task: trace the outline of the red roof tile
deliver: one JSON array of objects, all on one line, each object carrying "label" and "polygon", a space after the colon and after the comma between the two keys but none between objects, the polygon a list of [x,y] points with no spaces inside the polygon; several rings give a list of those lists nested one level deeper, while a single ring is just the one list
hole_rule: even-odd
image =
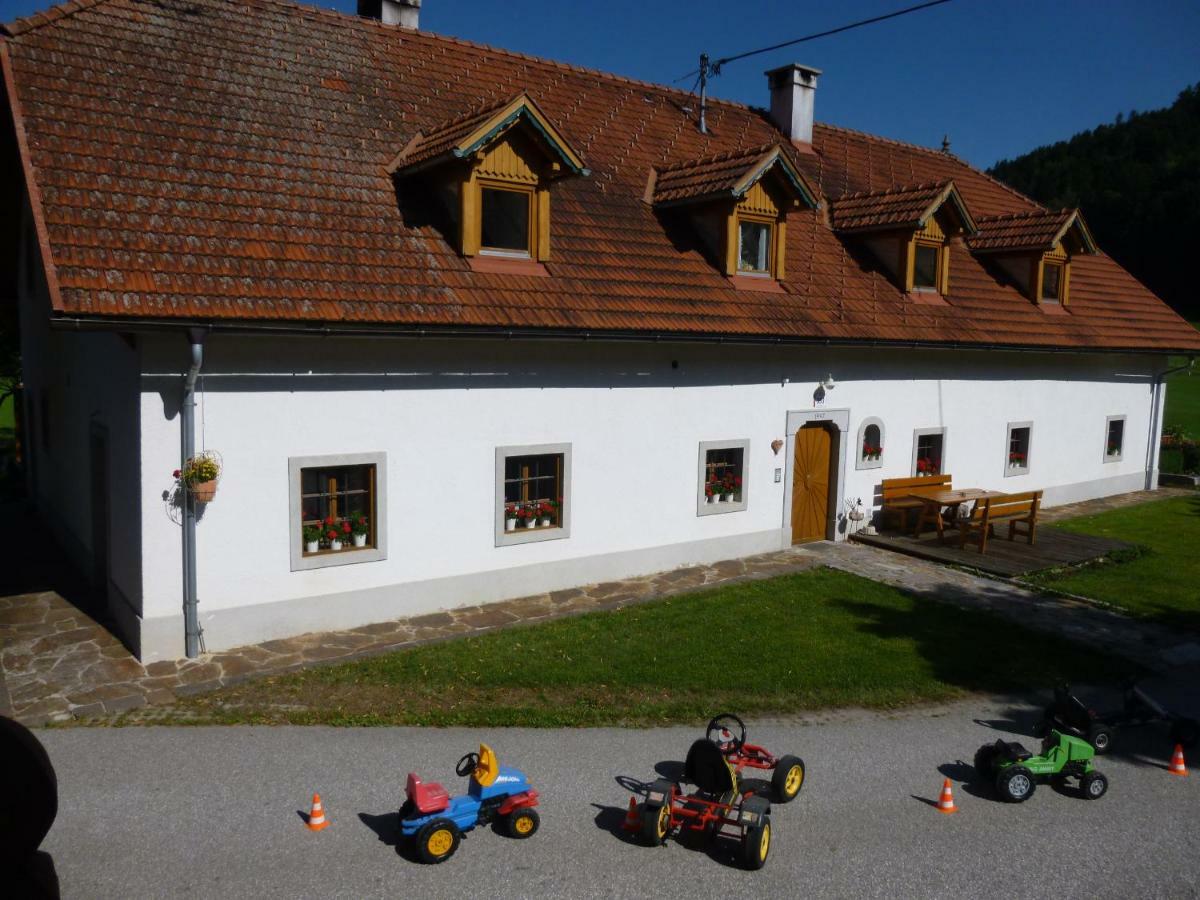
[{"label": "red roof tile", "polygon": [[653,202],[657,205],[739,196],[772,167],[778,165],[786,170],[786,179],[793,183],[797,192],[809,201],[809,205],[815,207],[817,202],[815,193],[794,162],[795,152],[789,150],[779,140],[761,146],[720,153],[699,159],[681,161],[655,170]]},{"label": "red roof tile", "polygon": [[[801,209],[790,215],[783,293],[746,292],[733,289],[681,223],[666,220],[643,202],[648,172],[678,172],[682,191],[688,161],[750,159],[783,138],[762,110],[712,99],[708,135],[699,134],[680,91],[280,0],[75,0],[8,26],[0,47],[15,99],[20,139],[57,285],[55,314],[188,320],[296,321],[407,327],[603,330],[805,339],[907,341],[1108,349],[1200,349],[1200,336],[1105,255],[1079,257],[1072,267],[1070,315],[1048,316],[962,245],[952,245],[950,292],[945,305],[918,305],[906,297],[853,236],[842,237],[826,224],[823,211]],[[525,92],[591,167],[591,175],[557,181],[552,189],[553,253],[543,278],[473,271],[436,226],[406,218],[387,165],[420,134],[448,142],[476,115]],[[817,123],[811,153],[787,153],[817,193],[832,198],[835,219],[854,193],[903,193],[904,185],[954,185],[974,217],[1045,213],[1037,204],[950,155]],[[715,161],[695,189],[722,183]]]},{"label": "red roof tile", "polygon": [[1089,231],[1078,210],[1065,209],[1060,211],[1041,210],[982,218],[977,221],[980,230],[968,240],[972,250],[979,252],[1026,250],[1050,250],[1073,228],[1077,229],[1082,243],[1093,253],[1096,249]]},{"label": "red roof tile", "polygon": [[926,221],[943,203],[950,201],[955,204],[968,229],[973,228],[972,219],[952,181],[845,194],[831,203],[831,223],[838,232],[849,232],[922,227]]}]

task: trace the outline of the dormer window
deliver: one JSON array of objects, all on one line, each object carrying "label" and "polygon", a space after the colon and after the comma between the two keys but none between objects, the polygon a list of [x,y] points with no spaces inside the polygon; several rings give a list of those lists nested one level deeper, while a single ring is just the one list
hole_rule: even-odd
[{"label": "dormer window", "polygon": [[709,252],[713,261],[735,287],[781,291],[776,283],[785,277],[786,240],[786,218],[792,210],[802,207],[816,209],[816,195],[780,143],[679,163],[651,172],[644,199],[658,210],[680,210],[688,215],[694,228]]},{"label": "dormer window", "polygon": [[1080,213],[1076,210],[1038,211],[983,218],[979,219],[979,231],[970,241],[970,249],[977,254],[989,256],[1012,280],[1030,301],[1042,307],[1049,313],[1064,312],[1069,302],[1072,257],[1081,253],[1097,253],[1098,249]]},{"label": "dormer window", "polygon": [[1043,302],[1061,302],[1064,283],[1063,271],[1064,264],[1043,259],[1042,266],[1042,278],[1040,298]]},{"label": "dormer window", "polygon": [[855,236],[869,248],[893,277],[896,284],[918,302],[942,302],[940,298],[949,293],[949,247],[952,241],[975,231],[975,223],[953,183],[948,181],[879,191],[849,194],[831,203],[831,222],[837,233]]},{"label": "dormer window", "polygon": [[534,244],[532,225],[534,221],[534,191],[527,189],[480,185],[480,237],[479,244],[481,253],[508,256],[529,257]]},{"label": "dormer window", "polygon": [[918,290],[926,290],[939,291],[939,280],[938,275],[941,268],[941,262],[943,247],[938,244],[917,241],[914,247],[913,276],[913,289]]},{"label": "dormer window", "polygon": [[388,168],[395,176],[407,179],[426,173],[437,190],[450,201],[459,252],[473,262],[477,256],[492,258],[490,271],[510,271],[503,266],[522,265],[528,268],[510,269],[528,274],[546,274],[543,267],[521,261],[544,261],[550,258],[550,186],[564,176],[589,174],[580,158],[527,94],[521,94],[511,100],[445,124],[414,137]]},{"label": "dormer window", "polygon": [[738,273],[769,276],[771,272],[771,248],[773,228],[771,222],[749,219],[739,216],[738,221],[739,244],[738,253]]}]

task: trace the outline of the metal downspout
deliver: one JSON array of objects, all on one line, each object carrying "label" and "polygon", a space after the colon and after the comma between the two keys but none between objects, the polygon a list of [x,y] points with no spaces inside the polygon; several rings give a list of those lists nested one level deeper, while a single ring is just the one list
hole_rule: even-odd
[{"label": "metal downspout", "polygon": [[[188,659],[199,656],[202,640],[202,632],[198,619],[196,544],[196,516],[195,501],[190,491],[185,486],[182,492],[183,514],[182,540],[183,544],[183,578],[185,634],[185,652]],[[182,433],[181,444],[181,468],[195,455],[195,386],[203,361],[203,333],[198,329],[190,329],[188,334],[191,353],[191,363],[185,376],[181,414]]]},{"label": "metal downspout", "polygon": [[1160,434],[1161,426],[1159,419],[1160,397],[1165,377],[1178,372],[1191,369],[1195,361],[1195,356],[1188,358],[1188,362],[1182,365],[1169,368],[1154,375],[1152,383],[1152,411],[1147,453],[1145,480],[1145,490],[1152,490],[1157,487],[1154,475],[1159,457]]}]

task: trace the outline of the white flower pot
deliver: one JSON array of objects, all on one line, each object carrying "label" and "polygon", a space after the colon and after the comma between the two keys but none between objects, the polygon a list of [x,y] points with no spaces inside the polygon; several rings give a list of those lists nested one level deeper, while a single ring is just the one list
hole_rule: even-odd
[{"label": "white flower pot", "polygon": [[718,502],[718,497],[715,495],[706,495],[706,499],[705,502],[710,504],[713,503]]},{"label": "white flower pot", "polygon": [[305,543],[305,552],[310,553],[317,553],[319,550],[319,541],[310,541]]},{"label": "white flower pot", "polygon": [[539,519],[539,527],[549,527],[552,523],[551,518],[547,517],[543,517]]},{"label": "white flower pot", "polygon": [[353,543],[356,548],[361,548],[366,546],[367,538],[367,534],[357,534],[353,535]]},{"label": "white flower pot", "polygon": [[720,502],[727,502],[731,503],[734,502],[734,494],[729,493],[725,493],[720,496]]},{"label": "white flower pot", "polygon": [[536,519],[528,518],[523,521],[523,525],[526,529],[530,529],[535,528],[537,524]]},{"label": "white flower pot", "polygon": [[330,549],[334,551],[340,551],[342,548],[342,542],[335,539],[330,542]]},{"label": "white flower pot", "polygon": [[514,518],[507,518],[505,521],[505,532],[511,532],[515,530],[518,521]]}]

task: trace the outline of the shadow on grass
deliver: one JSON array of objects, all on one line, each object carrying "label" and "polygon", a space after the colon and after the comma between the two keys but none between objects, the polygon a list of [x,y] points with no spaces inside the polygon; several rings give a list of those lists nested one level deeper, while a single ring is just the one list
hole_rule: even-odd
[{"label": "shadow on grass", "polygon": [[[852,613],[859,631],[890,642],[908,643],[925,662],[932,676],[942,683],[967,691],[995,693],[1028,692],[1062,680],[1101,682],[1126,676],[1137,669],[1132,663],[1070,641],[1058,635],[1023,627],[1019,622],[985,610],[959,607],[956,602],[966,591],[955,583],[944,583],[923,592],[939,599],[933,603],[916,593],[911,604],[904,607],[879,605],[846,598],[834,598],[829,601]],[[971,595],[972,603],[1012,604],[1011,594],[1001,590],[981,585]]]}]

